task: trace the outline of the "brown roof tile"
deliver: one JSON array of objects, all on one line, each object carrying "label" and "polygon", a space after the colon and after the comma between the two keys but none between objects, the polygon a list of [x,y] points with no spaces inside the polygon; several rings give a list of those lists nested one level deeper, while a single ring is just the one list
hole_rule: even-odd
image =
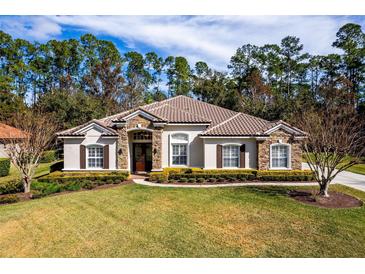
[{"label": "brown roof tile", "polygon": [[0,123],[0,139],[16,139],[25,138],[26,134],[26,133],[18,129],[7,125],[2,123]]}]

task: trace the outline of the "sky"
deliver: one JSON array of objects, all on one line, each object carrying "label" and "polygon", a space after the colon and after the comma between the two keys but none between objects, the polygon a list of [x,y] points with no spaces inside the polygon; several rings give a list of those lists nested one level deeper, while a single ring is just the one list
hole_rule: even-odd
[{"label": "sky", "polygon": [[304,51],[313,54],[325,54],[337,52],[331,45],[336,38],[336,32],[343,25],[350,22],[360,24],[365,30],[365,16],[0,16],[0,30],[10,34],[15,38],[21,38],[33,41],[45,42],[51,39],[59,39],[78,38],[85,33],[91,33],[99,38],[113,41],[122,53],[133,50],[145,53],[153,51],[164,57],[171,56],[185,56],[192,65],[199,61],[204,61],[217,70],[225,70],[230,59],[238,47],[248,43],[254,44],[259,46],[270,43],[279,43],[284,36],[291,35],[299,37],[304,45]]}]

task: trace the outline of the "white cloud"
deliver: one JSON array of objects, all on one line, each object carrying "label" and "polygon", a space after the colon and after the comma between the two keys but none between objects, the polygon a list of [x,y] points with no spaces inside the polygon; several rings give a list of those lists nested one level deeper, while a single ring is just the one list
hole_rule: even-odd
[{"label": "white cloud", "polygon": [[[110,35],[126,42],[129,47],[133,48],[140,43],[151,49],[155,48],[167,55],[182,55],[187,57],[191,63],[202,59],[217,69],[225,69],[230,58],[238,47],[247,43],[262,45],[268,43],[279,43],[282,38],[288,35],[294,35],[301,38],[305,51],[314,54],[326,54],[335,50],[330,46],[335,39],[335,35],[340,26],[347,22],[355,21],[353,18],[329,16],[197,16],[191,17],[183,16],[53,16],[49,17],[13,17],[7,18],[9,26],[10,21],[18,21],[9,29],[3,28],[4,19],[0,18],[0,27],[11,34],[24,35],[35,39],[44,40],[61,35],[61,28],[72,27],[96,34]],[[364,25],[364,19],[361,18],[360,24]],[[31,28],[25,27],[27,23]]]}]

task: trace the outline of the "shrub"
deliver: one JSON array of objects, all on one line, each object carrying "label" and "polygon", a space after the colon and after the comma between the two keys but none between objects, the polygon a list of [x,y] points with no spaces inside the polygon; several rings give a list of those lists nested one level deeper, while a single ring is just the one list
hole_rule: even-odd
[{"label": "shrub", "polygon": [[63,191],[63,186],[59,184],[53,183],[46,183],[42,182],[34,181],[31,186],[32,190],[41,192],[44,196]]},{"label": "shrub", "polygon": [[149,180],[153,182],[167,182],[169,178],[168,173],[166,172],[151,172],[149,175]]},{"label": "shrub", "polygon": [[19,180],[12,180],[6,182],[0,183],[0,194],[10,194],[14,193],[23,192],[24,190],[22,182]]},{"label": "shrub", "polygon": [[215,183],[216,182],[216,178],[212,177],[207,179],[209,180],[208,181],[212,183]]},{"label": "shrub", "polygon": [[79,182],[73,181],[75,182],[68,182],[63,185],[63,190],[70,191],[77,191],[81,189],[81,186]]},{"label": "shrub", "polygon": [[8,195],[4,195],[0,196],[0,204],[6,204],[15,203],[19,201],[19,197],[17,195],[13,194],[6,194]]},{"label": "shrub", "polygon": [[116,180],[123,181],[127,179],[130,173],[126,172],[63,172],[57,171],[55,172],[48,174],[50,175],[44,176],[39,178],[38,181],[46,182],[50,182],[53,183],[53,182],[62,184],[63,183],[73,181],[83,181],[87,180],[94,181],[99,181]]},{"label": "shrub", "polygon": [[196,181],[196,179],[194,178],[189,178],[188,181],[190,183],[195,183]]},{"label": "shrub", "polygon": [[251,180],[255,179],[255,175],[251,173],[197,173],[199,174],[194,173],[190,174],[184,174],[170,174],[169,178],[172,179],[179,180],[182,178],[186,178],[188,179],[193,178],[197,179],[198,178],[204,178],[205,180],[211,178],[216,178],[214,179],[222,178],[225,180],[233,179],[234,180],[238,179],[237,180],[242,178],[246,180]]},{"label": "shrub", "polygon": [[197,180],[198,183],[204,183],[205,181],[205,179],[201,177],[198,177]]},{"label": "shrub", "polygon": [[55,163],[53,163],[50,167],[50,172],[52,173],[57,171],[61,171],[64,167],[64,163],[63,161],[59,161]]},{"label": "shrub", "polygon": [[225,180],[225,178],[221,177],[220,177],[216,180],[219,182],[224,182]]},{"label": "shrub", "polygon": [[55,150],[47,150],[49,151],[44,151],[42,156],[40,160],[40,163],[49,163],[53,162],[57,160],[57,151]]},{"label": "shrub", "polygon": [[10,159],[6,158],[0,158],[0,177],[8,176],[10,171]]},{"label": "shrub", "polygon": [[184,183],[188,182],[188,179],[186,178],[181,178],[180,177],[179,182]]},{"label": "shrub", "polygon": [[313,172],[309,170],[303,170],[275,171],[270,170],[266,171],[258,171],[257,174],[257,178],[258,180],[267,181],[313,181],[314,179]]}]

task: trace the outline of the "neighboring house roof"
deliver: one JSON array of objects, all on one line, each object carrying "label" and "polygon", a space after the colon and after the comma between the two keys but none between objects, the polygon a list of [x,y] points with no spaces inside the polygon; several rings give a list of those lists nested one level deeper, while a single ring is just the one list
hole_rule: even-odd
[{"label": "neighboring house roof", "polygon": [[0,123],[0,139],[20,139],[25,138],[26,134],[26,133],[21,130],[18,129],[2,123]]},{"label": "neighboring house roof", "polygon": [[[290,129],[295,135],[306,135],[303,131],[293,127],[282,121],[272,122],[240,112],[237,112],[204,102],[185,96],[177,96],[162,101],[149,104],[97,120],[90,121],[98,123],[107,128],[114,130],[112,128],[116,122],[125,122],[136,113],[143,112],[150,116],[153,122],[164,122],[168,124],[174,123],[183,124],[207,124],[207,128],[200,136],[258,136],[267,135],[270,130],[281,125],[286,129]],[[78,127],[61,132],[57,135],[77,135],[78,131],[88,125],[88,123]]]}]

